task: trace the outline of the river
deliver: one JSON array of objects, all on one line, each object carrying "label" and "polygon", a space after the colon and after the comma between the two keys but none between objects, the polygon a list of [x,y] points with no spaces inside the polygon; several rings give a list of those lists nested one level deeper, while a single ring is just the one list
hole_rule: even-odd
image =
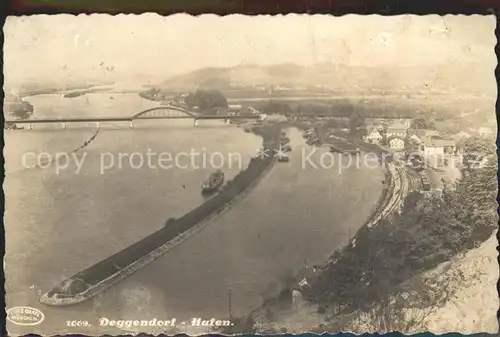
[{"label": "river", "polygon": [[[73,151],[94,134],[96,126],[81,124],[67,127],[35,125],[34,130],[5,131],[6,177],[4,187],[6,198],[5,226],[6,232],[6,253],[5,257],[7,308],[30,305],[44,312],[45,320],[35,327],[20,327],[8,323],[10,333],[62,334],[71,333],[101,334],[104,330],[98,326],[98,318],[121,319],[168,319],[187,320],[193,317],[228,319],[228,289],[232,295],[232,315],[241,316],[261,305],[265,298],[278,292],[285,280],[305,264],[320,263],[347,242],[373,211],[381,191],[382,170],[357,165],[348,169],[303,167],[303,154],[314,149],[306,147],[298,129],[287,129],[293,150],[288,163],[277,163],[248,196],[200,232],[149,265],[89,301],[71,307],[48,307],[37,302],[37,293],[48,290],[64,279],[159,229],[167,218],[180,216],[203,202],[199,185],[215,168],[195,166],[168,168],[145,166],[138,168],[126,161],[102,171],[102,157],[116,159],[122,154],[155,152],[188,153],[193,150],[226,155],[222,169],[229,180],[245,167],[260,146],[261,139],[232,125],[224,125],[222,121],[202,121],[196,129],[191,120],[134,122],[134,129],[129,129],[127,124],[101,124],[97,138],[74,155],[82,163],[79,172],[77,163],[70,160],[68,167],[56,172],[54,165],[47,168],[32,168],[34,159],[23,164],[22,157],[27,152],[52,154]],[[73,98],[64,98],[60,95],[41,95],[24,98],[34,105],[36,118],[63,116],[128,116],[157,104],[133,94],[96,93]],[[92,326],[77,328],[66,327],[66,320],[88,320]],[[311,157],[315,163],[326,149],[320,149]]]}]

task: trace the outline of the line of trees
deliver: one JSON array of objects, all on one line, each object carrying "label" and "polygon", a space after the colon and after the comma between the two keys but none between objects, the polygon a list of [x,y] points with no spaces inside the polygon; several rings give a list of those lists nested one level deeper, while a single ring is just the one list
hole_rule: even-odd
[{"label": "line of trees", "polygon": [[156,88],[152,88],[148,90],[140,93],[139,94],[142,98],[154,101],[158,101],[162,100],[166,98],[166,94],[162,93],[160,89]]},{"label": "line of trees", "polygon": [[435,122],[433,118],[429,116],[419,115],[415,117],[414,117],[411,122],[411,128],[414,129],[419,129],[423,130],[426,129],[430,130],[435,129]]},{"label": "line of trees", "polygon": [[[378,104],[374,102],[366,103],[362,101],[344,100],[340,99],[333,102],[294,102],[283,100],[271,100],[261,103],[255,103],[263,112],[269,114],[283,114],[289,116],[307,116],[322,115],[334,117],[348,117],[355,113],[361,115],[365,118],[372,118],[389,117],[394,118],[399,117],[407,111],[407,115],[413,115],[413,109],[403,107],[393,108]],[[424,117],[427,118],[427,114],[423,114]]]},{"label": "line of trees", "polygon": [[26,101],[21,101],[17,102],[6,102],[5,105],[6,105],[6,109],[11,116],[19,120],[28,119],[33,115],[34,109],[33,105]]}]

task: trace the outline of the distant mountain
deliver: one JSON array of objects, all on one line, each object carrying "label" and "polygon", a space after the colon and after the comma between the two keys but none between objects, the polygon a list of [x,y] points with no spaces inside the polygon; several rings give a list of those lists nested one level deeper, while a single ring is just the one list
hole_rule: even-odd
[{"label": "distant mountain", "polygon": [[284,90],[289,89],[301,90],[318,89],[337,91],[346,91],[369,92],[373,90],[387,90],[388,92],[417,91],[427,92],[432,91],[456,91],[469,93],[473,92],[494,94],[495,88],[494,68],[488,69],[482,64],[471,64],[465,65],[447,64],[436,66],[378,67],[349,66],[341,64],[324,63],[306,67],[295,64],[282,64],[266,66],[252,65],[243,65],[225,68],[205,68],[170,78],[155,86],[165,91],[191,91],[199,88],[206,89],[215,89],[224,91],[241,89],[264,90],[271,88],[278,87]]}]

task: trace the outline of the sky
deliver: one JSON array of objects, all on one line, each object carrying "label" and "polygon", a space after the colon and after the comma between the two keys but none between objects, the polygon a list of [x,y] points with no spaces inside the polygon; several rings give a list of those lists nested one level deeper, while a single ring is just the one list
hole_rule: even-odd
[{"label": "sky", "polygon": [[412,66],[472,62],[481,62],[483,66],[493,69],[496,65],[494,28],[496,24],[494,16],[440,16],[436,15],[420,16],[407,15],[394,17],[349,15],[340,17],[322,15],[250,16],[236,15],[227,16],[205,15],[197,17],[181,14],[165,17],[154,14],[112,16],[104,14],[87,15],[42,15],[7,18],[4,28],[4,74],[7,82],[18,83],[25,81],[64,81],[69,78],[96,79],[133,79],[138,77],[159,80],[204,67],[226,67],[244,64],[267,64],[294,63],[307,66],[315,63],[326,62],[360,66]]}]

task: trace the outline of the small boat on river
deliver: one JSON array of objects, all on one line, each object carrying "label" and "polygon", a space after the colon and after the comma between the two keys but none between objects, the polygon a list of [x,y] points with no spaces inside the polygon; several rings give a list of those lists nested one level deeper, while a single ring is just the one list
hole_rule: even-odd
[{"label": "small boat on river", "polygon": [[203,194],[212,193],[218,190],[222,185],[224,181],[224,174],[221,170],[217,170],[217,171],[213,173],[209,176],[208,181],[204,182],[201,187],[202,191]]}]

